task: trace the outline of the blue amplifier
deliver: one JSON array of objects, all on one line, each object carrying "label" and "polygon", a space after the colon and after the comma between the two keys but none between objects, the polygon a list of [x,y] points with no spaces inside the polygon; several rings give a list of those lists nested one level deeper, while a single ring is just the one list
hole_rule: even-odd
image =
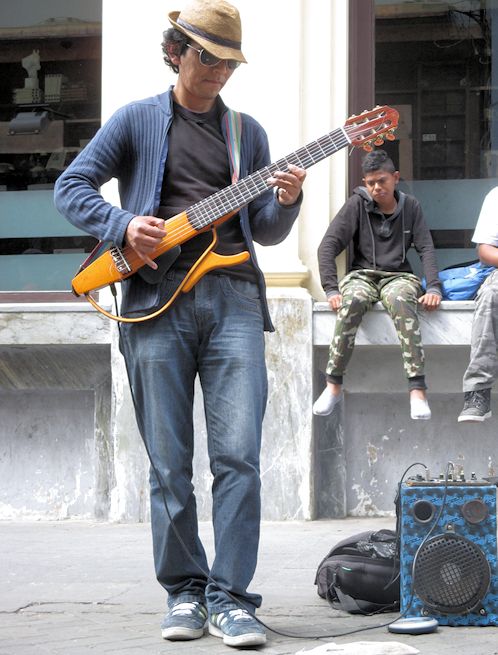
[{"label": "blue amplifier", "polygon": [[416,479],[401,484],[400,497],[400,589],[401,610],[407,617],[428,616],[435,618],[439,624],[451,626],[498,625],[497,521],[496,516],[497,486],[484,481],[423,481]]}]

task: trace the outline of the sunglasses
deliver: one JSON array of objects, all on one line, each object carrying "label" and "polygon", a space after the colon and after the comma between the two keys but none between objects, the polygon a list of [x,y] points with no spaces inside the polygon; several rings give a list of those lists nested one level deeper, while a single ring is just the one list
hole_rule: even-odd
[{"label": "sunglasses", "polygon": [[185,44],[190,48],[194,50],[199,53],[199,62],[203,65],[209,67],[213,67],[217,65],[222,61],[225,62],[230,70],[234,70],[240,65],[239,61],[232,59],[221,59],[213,55],[203,48],[199,49],[190,44]]}]

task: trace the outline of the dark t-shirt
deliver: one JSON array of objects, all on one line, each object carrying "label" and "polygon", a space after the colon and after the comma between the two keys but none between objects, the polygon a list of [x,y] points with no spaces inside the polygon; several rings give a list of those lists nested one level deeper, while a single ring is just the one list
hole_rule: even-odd
[{"label": "dark t-shirt", "polygon": [[[219,110],[217,104],[208,113],[194,113],[175,103],[173,120],[168,136],[168,152],[160,200],[159,216],[166,219],[179,214],[190,206],[227,186],[231,183],[231,177],[227,151],[220,125]],[[241,231],[239,217],[235,216],[217,228],[218,240],[215,251],[220,254],[236,254],[247,248]],[[180,257],[175,261],[174,268],[187,272],[212,241],[211,230],[196,236],[182,244]],[[250,261],[227,269],[217,268],[214,272],[223,273],[247,280],[256,281],[254,269]]]}]

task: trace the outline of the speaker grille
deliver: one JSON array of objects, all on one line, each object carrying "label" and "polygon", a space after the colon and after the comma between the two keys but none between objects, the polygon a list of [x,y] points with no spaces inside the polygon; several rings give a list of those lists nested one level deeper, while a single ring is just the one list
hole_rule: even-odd
[{"label": "speaker grille", "polygon": [[490,582],[490,567],[482,550],[466,538],[450,533],[444,533],[427,540],[418,552],[413,573],[414,590],[427,608],[445,614],[458,614],[470,612],[477,607],[488,591]]}]

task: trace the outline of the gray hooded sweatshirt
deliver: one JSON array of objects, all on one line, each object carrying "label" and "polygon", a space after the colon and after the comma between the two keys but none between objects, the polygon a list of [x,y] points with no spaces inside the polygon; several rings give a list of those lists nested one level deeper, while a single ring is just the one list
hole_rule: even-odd
[{"label": "gray hooded sweatshirt", "polygon": [[364,187],[357,187],[330,224],[322,240],[318,250],[318,258],[321,282],[327,297],[339,293],[337,276],[336,257],[351,244],[352,248],[350,270],[375,270],[393,272],[413,272],[406,255],[412,245],[421,258],[424,276],[427,282],[427,292],[441,294],[441,284],[439,280],[435,252],[431,234],[423,216],[422,209],[417,199],[398,190],[395,191],[397,206],[395,212],[386,218]]}]

